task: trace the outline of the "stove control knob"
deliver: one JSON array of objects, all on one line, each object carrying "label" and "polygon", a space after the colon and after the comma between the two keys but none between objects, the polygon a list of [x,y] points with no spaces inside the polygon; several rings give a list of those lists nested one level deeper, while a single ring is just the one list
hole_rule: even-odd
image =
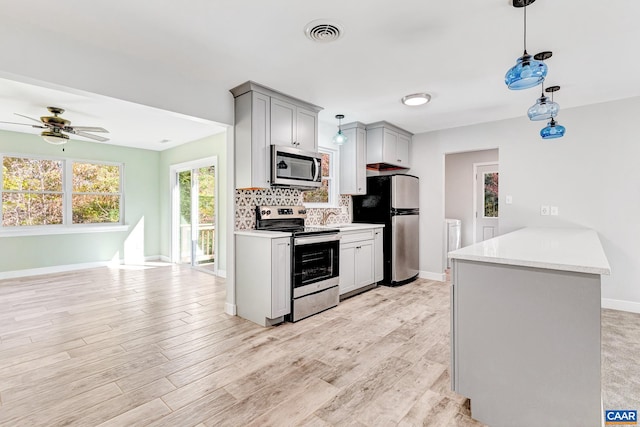
[{"label": "stove control knob", "polygon": [[306,210],[305,209],[301,209],[297,212],[300,214],[306,214]]},{"label": "stove control knob", "polygon": [[266,214],[269,215],[271,215],[271,210],[266,210]]}]

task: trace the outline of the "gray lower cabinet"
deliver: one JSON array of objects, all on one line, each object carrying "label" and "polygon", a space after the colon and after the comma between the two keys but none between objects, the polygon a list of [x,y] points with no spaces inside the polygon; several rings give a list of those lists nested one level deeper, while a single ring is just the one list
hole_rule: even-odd
[{"label": "gray lower cabinet", "polygon": [[[382,261],[379,268],[376,261],[382,257],[382,237],[381,228],[373,228],[371,229],[342,232],[340,248],[340,278],[339,291],[341,296],[351,293],[360,289],[374,284],[383,279],[382,265]],[[376,232],[380,233],[378,238]]]},{"label": "gray lower cabinet", "polygon": [[453,259],[452,308],[452,389],[471,400],[472,417],[488,425],[497,427],[582,426],[601,426],[601,408],[600,275]]},{"label": "gray lower cabinet", "polygon": [[291,309],[291,241],[289,237],[269,238],[244,235],[236,235],[236,302],[238,315],[263,326],[269,326],[283,321],[285,315],[289,314]]}]

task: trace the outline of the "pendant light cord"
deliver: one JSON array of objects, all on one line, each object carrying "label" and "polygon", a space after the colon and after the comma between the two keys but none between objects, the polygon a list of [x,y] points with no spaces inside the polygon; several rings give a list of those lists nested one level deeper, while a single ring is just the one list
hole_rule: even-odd
[{"label": "pendant light cord", "polygon": [[526,44],[527,22],[527,17],[526,12],[528,0],[524,0],[524,51],[526,52]]}]

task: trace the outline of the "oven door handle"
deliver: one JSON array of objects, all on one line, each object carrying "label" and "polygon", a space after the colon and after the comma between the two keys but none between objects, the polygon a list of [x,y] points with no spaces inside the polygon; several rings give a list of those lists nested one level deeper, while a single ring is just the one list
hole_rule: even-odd
[{"label": "oven door handle", "polygon": [[321,243],[335,241],[340,240],[341,236],[340,233],[336,233],[328,236],[326,235],[320,236],[300,237],[294,238],[294,245],[297,246],[317,243]]}]

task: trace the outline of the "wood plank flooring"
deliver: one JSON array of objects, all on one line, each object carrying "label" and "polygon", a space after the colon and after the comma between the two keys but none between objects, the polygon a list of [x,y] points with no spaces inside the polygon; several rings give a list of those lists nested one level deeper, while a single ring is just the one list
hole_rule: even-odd
[{"label": "wood plank flooring", "polygon": [[422,280],[397,288],[381,287],[342,302],[338,307],[299,322],[265,329],[242,319],[224,314],[225,280],[186,267],[160,266],[145,268],[104,268],[0,281],[0,426],[53,426],[70,425],[93,426],[285,426],[481,426],[470,417],[468,400],[449,391],[449,290],[446,284]]}]

